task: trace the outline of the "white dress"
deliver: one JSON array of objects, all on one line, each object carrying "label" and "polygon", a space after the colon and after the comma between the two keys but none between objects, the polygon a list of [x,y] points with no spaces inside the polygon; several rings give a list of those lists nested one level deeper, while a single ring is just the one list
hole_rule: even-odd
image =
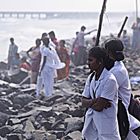
[{"label": "white dress", "polygon": [[[128,107],[130,103],[131,94],[132,90],[131,92],[131,88],[128,72],[124,65],[122,61],[116,61],[113,68],[109,71],[112,73],[113,73],[117,80],[119,87],[118,95],[119,97],[122,101],[126,109],[128,114],[128,118],[130,123],[130,131],[135,129],[139,127],[140,127],[140,122],[135,118],[131,115],[130,115],[128,111]],[[132,138],[127,138],[127,140],[132,140]],[[127,136],[130,137],[130,134],[134,133],[132,132]],[[138,140],[134,138],[136,137],[134,137],[133,140]]]},{"label": "white dress", "polygon": [[[41,90],[43,85],[44,85],[45,93],[46,96],[51,96],[53,91],[54,80],[55,72],[56,69],[61,68],[65,66],[65,64],[60,62],[60,60],[54,48],[50,46],[48,47],[47,47],[43,45],[40,49],[41,54],[42,58],[45,56],[46,56],[46,60],[43,70],[41,72],[41,76],[38,76],[37,85],[36,91],[37,95],[40,93],[40,89]],[[42,66],[42,60],[41,63],[40,70]]]},{"label": "white dress", "polygon": [[84,126],[82,132],[82,136],[87,140],[120,140],[119,132],[118,128],[117,115],[118,91],[118,87],[116,79],[113,74],[112,74],[108,71],[105,69],[104,69],[98,80],[96,86],[95,83],[95,78],[94,76],[90,84],[90,81],[89,83],[90,75],[89,76],[86,82],[86,84],[83,92],[82,95],[83,96],[87,98],[93,98],[94,100],[93,89],[96,94],[95,96],[96,98],[101,97],[102,97],[109,100],[111,103],[111,107],[106,109],[103,109],[103,111],[99,112],[96,111],[91,108],[88,109],[86,113],[85,118]]}]

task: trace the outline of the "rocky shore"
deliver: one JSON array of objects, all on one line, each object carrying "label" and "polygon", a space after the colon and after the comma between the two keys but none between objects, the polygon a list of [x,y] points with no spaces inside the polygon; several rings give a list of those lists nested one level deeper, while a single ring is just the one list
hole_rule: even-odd
[{"label": "rocky shore", "polygon": [[[12,77],[9,77],[6,72],[6,64],[2,62],[0,64],[0,108],[0,139],[3,140],[81,140],[81,132],[83,125],[84,115],[85,109],[81,105],[81,94],[83,90],[86,79],[89,73],[89,69],[86,65],[77,67],[74,67],[72,64],[70,67],[70,75],[69,80],[62,80],[55,83],[53,96],[48,98],[44,97],[45,98],[39,97],[40,98],[34,97],[35,88],[29,85],[29,81],[25,82],[24,84],[20,85],[19,84],[28,74],[20,70],[20,73]],[[136,50],[126,49],[125,54],[126,58],[124,62],[129,72],[130,78],[132,82],[132,89],[133,94],[140,96],[140,83],[139,79],[140,73],[140,59],[139,57],[140,51]]]}]

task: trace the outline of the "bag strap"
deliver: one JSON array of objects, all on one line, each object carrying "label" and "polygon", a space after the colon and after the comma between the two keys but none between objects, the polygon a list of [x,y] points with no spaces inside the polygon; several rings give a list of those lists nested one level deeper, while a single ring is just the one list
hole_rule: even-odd
[{"label": "bag strap", "polygon": [[[89,82],[91,85],[91,82],[93,78],[93,77],[95,74],[95,72],[93,71],[90,77]],[[96,98],[94,90],[93,91],[93,97]]]},{"label": "bag strap", "polygon": [[92,79],[95,74],[95,72],[92,72],[91,77],[90,75],[89,83],[91,83]]}]

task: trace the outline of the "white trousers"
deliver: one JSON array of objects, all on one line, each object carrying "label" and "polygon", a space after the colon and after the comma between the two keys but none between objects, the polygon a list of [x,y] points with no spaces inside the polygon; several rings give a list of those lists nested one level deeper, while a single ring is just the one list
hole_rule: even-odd
[{"label": "white trousers", "polygon": [[55,69],[48,67],[46,68],[45,66],[45,69],[43,69],[40,76],[38,76],[37,83],[36,91],[37,95],[39,95],[41,90],[43,87],[44,85],[45,95],[46,96],[51,96],[53,91],[54,79],[54,73]]}]

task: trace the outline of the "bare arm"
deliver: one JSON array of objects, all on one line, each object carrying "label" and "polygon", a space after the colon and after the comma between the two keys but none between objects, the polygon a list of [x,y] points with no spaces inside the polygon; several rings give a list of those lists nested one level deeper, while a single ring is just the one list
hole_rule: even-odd
[{"label": "bare arm", "polygon": [[91,99],[84,97],[83,96],[81,100],[82,102],[82,106],[88,108],[92,106],[96,101],[96,99]]},{"label": "bare arm", "polygon": [[100,112],[101,111],[104,109],[106,109],[112,106],[111,105],[111,104],[108,99],[107,99],[100,97],[96,99],[96,102],[90,107],[96,111]]},{"label": "bare arm", "polygon": [[87,35],[95,31],[97,31],[97,29],[93,29],[95,30],[92,30],[84,34],[85,35]]}]

